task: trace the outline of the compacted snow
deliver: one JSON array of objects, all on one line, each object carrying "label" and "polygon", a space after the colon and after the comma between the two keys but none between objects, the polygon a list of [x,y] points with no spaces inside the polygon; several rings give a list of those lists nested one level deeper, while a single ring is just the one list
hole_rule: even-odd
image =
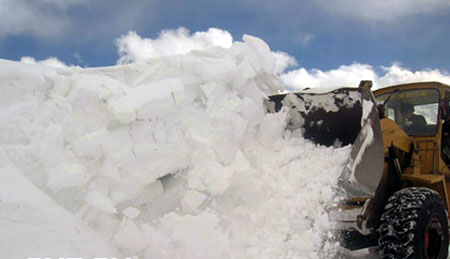
[{"label": "compacted snow", "polygon": [[287,110],[272,114],[266,112],[263,102],[267,95],[282,91],[284,87],[275,75],[276,61],[268,46],[258,38],[244,35],[243,42],[235,42],[230,49],[215,48],[204,51],[194,51],[186,55],[164,57],[126,66],[84,69],[76,67],[56,68],[0,60],[0,253],[3,258],[64,258],[68,257],[91,258],[99,257],[110,258],[328,258],[333,256],[337,245],[332,234],[333,223],[329,219],[326,209],[336,204],[335,188],[338,177],[347,159],[350,147],[339,148],[318,146],[303,138],[300,130],[292,132],[285,129],[289,114]]}]

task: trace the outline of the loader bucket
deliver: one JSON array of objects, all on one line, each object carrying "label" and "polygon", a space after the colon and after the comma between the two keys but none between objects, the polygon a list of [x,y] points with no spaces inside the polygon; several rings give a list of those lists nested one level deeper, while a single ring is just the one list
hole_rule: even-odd
[{"label": "loader bucket", "polygon": [[384,149],[378,112],[375,104],[367,91],[361,88],[342,88],[330,92],[321,94],[313,93],[289,93],[270,96],[265,102],[266,107],[269,112],[277,112],[283,109],[288,109],[289,117],[287,129],[292,130],[301,129],[304,137],[319,145],[330,146],[341,146],[352,145],[350,155],[339,178],[339,189],[348,197],[372,197],[380,182],[383,173],[384,155]]}]

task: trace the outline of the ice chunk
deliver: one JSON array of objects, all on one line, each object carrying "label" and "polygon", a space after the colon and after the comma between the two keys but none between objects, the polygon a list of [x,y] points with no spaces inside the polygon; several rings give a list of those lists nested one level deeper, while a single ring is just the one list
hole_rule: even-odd
[{"label": "ice chunk", "polygon": [[71,213],[61,207],[45,193],[29,181],[17,167],[0,167],[0,199],[1,203],[0,210],[0,243],[4,244],[8,243],[8,246],[0,245],[0,254],[9,258],[26,258],[43,254],[54,259],[66,254],[88,257],[99,255],[112,257],[120,254],[112,245],[78,219]]},{"label": "ice chunk", "polygon": [[197,216],[192,216],[188,215],[184,216],[180,216],[174,213],[171,213],[163,217],[160,224],[160,227],[165,229],[171,233],[170,237],[171,241],[182,245],[168,252],[173,256],[166,256],[170,258],[177,254],[182,253],[184,258],[196,258],[201,259],[218,258],[229,258],[229,243],[226,234],[221,232],[218,225],[220,220],[217,216],[211,213],[205,212]]},{"label": "ice chunk", "polygon": [[124,218],[121,223],[119,229],[114,237],[114,241],[123,249],[127,250],[133,253],[137,253],[142,250],[146,247],[146,240],[144,235],[139,229],[133,221],[128,219]]},{"label": "ice chunk", "polygon": [[129,123],[135,120],[137,115],[135,110],[135,106],[133,104],[124,102],[120,102],[120,99],[111,99],[108,103],[108,108],[109,110],[112,114],[114,119],[120,123],[124,124]]},{"label": "ice chunk", "polygon": [[181,202],[182,207],[185,212],[190,213],[195,212],[200,205],[207,199],[207,196],[197,191],[193,190],[190,190],[186,192],[185,196]]},{"label": "ice chunk", "polygon": [[141,118],[147,118],[156,117],[159,115],[158,110],[164,107],[174,107],[177,103],[183,101],[179,99],[177,101],[176,94],[178,98],[183,97],[176,93],[181,93],[183,88],[182,81],[178,78],[169,78],[137,87],[130,90],[127,95],[110,102],[109,108],[115,118],[122,123],[128,123],[134,120],[132,112],[133,111]]},{"label": "ice chunk", "polygon": [[207,82],[219,82],[225,84],[227,84],[232,81],[235,76],[237,72],[236,66],[232,60],[222,60],[218,61],[217,59],[207,58],[202,58],[197,61],[196,67],[196,71],[198,71],[200,78]]},{"label": "ice chunk", "polygon": [[137,209],[133,207],[129,207],[123,211],[122,212],[126,217],[132,220],[133,219],[139,216],[141,212]]},{"label": "ice chunk", "polygon": [[207,154],[199,152],[192,155],[196,165],[189,173],[189,178],[192,178],[189,183],[191,188],[195,188],[201,190],[204,188],[209,192],[214,195],[220,194],[226,191],[229,186],[230,180],[234,173],[234,171],[232,168],[223,166],[217,161],[212,161],[208,159],[205,159]]},{"label": "ice chunk", "polygon": [[282,133],[285,129],[286,125],[286,120],[287,118],[286,113],[278,113],[274,114],[266,114],[260,125],[258,133],[258,139],[260,143],[268,147],[274,147],[278,140],[280,140]]},{"label": "ice chunk", "polygon": [[105,195],[95,190],[90,190],[86,195],[85,199],[87,203],[100,211],[101,211],[108,214],[113,214],[117,213],[117,211],[112,201]]},{"label": "ice chunk", "polygon": [[212,145],[216,154],[217,154],[218,160],[223,166],[228,166],[232,164],[234,162],[236,153],[238,148],[236,147],[235,143],[233,143],[229,140],[222,139],[217,141]]},{"label": "ice chunk", "polygon": [[49,178],[47,182],[47,186],[54,189],[58,189],[72,187],[82,186],[86,184],[89,180],[91,176],[87,174],[87,168],[81,164],[66,162],[58,165],[51,170]]},{"label": "ice chunk", "polygon": [[75,153],[79,156],[84,157],[88,157],[92,159],[98,159],[108,150],[109,146],[109,140],[108,133],[107,129],[103,128],[103,129],[87,134],[75,140],[73,144],[73,149]]},{"label": "ice chunk", "polygon": [[[276,62],[275,58],[268,45],[262,40],[258,38],[248,35],[244,35],[243,38],[244,42],[249,44],[252,48],[250,52],[251,64],[259,70],[259,65],[263,71],[270,74],[275,72]],[[256,53],[251,53],[254,51]]]}]

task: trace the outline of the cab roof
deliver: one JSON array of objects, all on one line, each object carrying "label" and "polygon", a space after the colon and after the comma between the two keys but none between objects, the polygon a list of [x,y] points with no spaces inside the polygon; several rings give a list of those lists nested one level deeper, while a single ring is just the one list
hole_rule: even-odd
[{"label": "cab roof", "polygon": [[378,89],[374,91],[374,94],[377,95],[389,92],[391,92],[397,89],[401,90],[412,89],[419,89],[428,88],[443,89],[450,90],[450,85],[444,84],[440,82],[436,81],[431,81],[427,82],[418,82],[403,84],[395,85],[382,88]]}]

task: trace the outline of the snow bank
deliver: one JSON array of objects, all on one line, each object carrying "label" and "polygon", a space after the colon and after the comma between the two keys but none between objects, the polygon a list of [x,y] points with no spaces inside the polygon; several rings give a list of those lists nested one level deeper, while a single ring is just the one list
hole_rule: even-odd
[{"label": "snow bank", "polygon": [[91,69],[71,68],[51,68],[40,65],[0,61],[0,108],[0,250],[0,254],[12,258],[37,257],[73,257],[196,258],[327,258],[333,253],[335,244],[330,241],[332,224],[325,209],[335,202],[334,187],[348,155],[349,147],[337,149],[317,146],[302,138],[301,132],[284,131],[289,113],[266,114],[262,103],[266,95],[282,90],[282,84],[274,75],[276,64],[273,54],[264,42],[251,36],[244,36],[243,42],[235,42],[230,49],[215,48],[180,56],[169,56],[131,65]]}]

